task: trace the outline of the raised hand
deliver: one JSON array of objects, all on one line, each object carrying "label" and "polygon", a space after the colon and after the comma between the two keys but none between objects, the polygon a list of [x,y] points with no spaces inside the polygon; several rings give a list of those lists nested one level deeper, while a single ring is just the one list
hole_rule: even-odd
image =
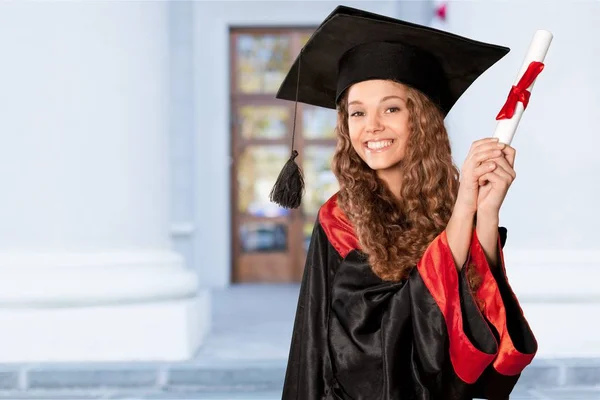
[{"label": "raised hand", "polygon": [[[461,170],[460,184],[455,207],[467,212],[473,214],[477,211],[480,204],[479,198],[480,188],[480,182],[483,183],[482,178],[495,171],[498,165],[493,159],[503,158],[503,150],[506,146],[499,143],[497,138],[484,138],[473,143],[466,158]],[[483,205],[486,207],[491,207],[493,202],[497,202],[498,194],[496,194],[498,188],[497,186],[494,196]],[[498,182],[496,176],[490,177]]]},{"label": "raised hand", "polygon": [[491,216],[497,216],[508,190],[516,177],[516,173],[514,170],[514,163],[516,154],[516,150],[508,145],[502,144],[502,155],[488,161],[493,163],[497,166],[492,170],[487,172],[479,177],[479,183],[480,187],[477,202],[477,214],[484,213]]}]

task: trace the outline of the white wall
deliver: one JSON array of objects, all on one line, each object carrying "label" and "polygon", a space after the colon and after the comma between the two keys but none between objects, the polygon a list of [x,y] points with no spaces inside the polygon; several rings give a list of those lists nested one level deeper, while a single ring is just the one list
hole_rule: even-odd
[{"label": "white wall", "polygon": [[[198,229],[195,250],[202,285],[213,286],[225,286],[229,284],[231,263],[230,254],[230,187],[229,74],[229,26],[280,26],[317,25],[340,3],[336,1],[202,1],[194,3],[194,43],[195,61],[194,65],[195,111],[197,189],[196,197],[197,212],[195,219]],[[393,16],[398,11],[396,1],[358,1],[343,4]]]}]

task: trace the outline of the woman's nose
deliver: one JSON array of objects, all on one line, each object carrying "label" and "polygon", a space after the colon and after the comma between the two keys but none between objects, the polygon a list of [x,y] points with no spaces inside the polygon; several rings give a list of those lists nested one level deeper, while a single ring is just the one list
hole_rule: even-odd
[{"label": "woman's nose", "polygon": [[380,131],[383,129],[382,126],[379,116],[375,113],[371,113],[371,114],[367,116],[367,119],[366,130],[371,133]]}]

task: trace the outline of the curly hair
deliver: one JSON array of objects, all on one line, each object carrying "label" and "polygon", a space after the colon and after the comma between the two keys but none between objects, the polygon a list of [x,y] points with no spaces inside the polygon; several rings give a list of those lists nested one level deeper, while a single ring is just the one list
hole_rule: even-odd
[{"label": "curly hair", "polygon": [[402,161],[403,175],[400,200],[396,198],[385,184],[354,150],[349,135],[348,120],[347,91],[338,104],[337,133],[338,141],[333,160],[332,169],[339,183],[338,204],[354,226],[361,248],[375,274],[384,280],[399,281],[406,279],[431,242],[445,229],[453,210],[459,186],[459,171],[452,160],[450,143],[442,112],[420,91],[407,86],[407,108],[409,112],[409,125],[410,133],[406,147],[405,157]]}]

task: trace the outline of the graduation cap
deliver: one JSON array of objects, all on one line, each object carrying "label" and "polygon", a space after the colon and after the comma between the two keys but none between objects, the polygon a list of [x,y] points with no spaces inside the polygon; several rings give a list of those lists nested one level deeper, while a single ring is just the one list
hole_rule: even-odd
[{"label": "graduation cap", "polygon": [[[340,98],[349,87],[358,82],[375,79],[392,80],[417,89],[427,96],[439,108],[445,117],[460,97],[477,78],[509,52],[509,48],[476,41],[440,30],[344,6],[338,6],[315,31],[300,52],[277,92],[276,98],[298,102],[328,108],[335,109]],[[300,204],[304,183],[301,170],[294,161],[298,154],[294,148],[295,114],[291,156],[281,172],[270,194],[271,201],[287,208],[297,208]]]}]

